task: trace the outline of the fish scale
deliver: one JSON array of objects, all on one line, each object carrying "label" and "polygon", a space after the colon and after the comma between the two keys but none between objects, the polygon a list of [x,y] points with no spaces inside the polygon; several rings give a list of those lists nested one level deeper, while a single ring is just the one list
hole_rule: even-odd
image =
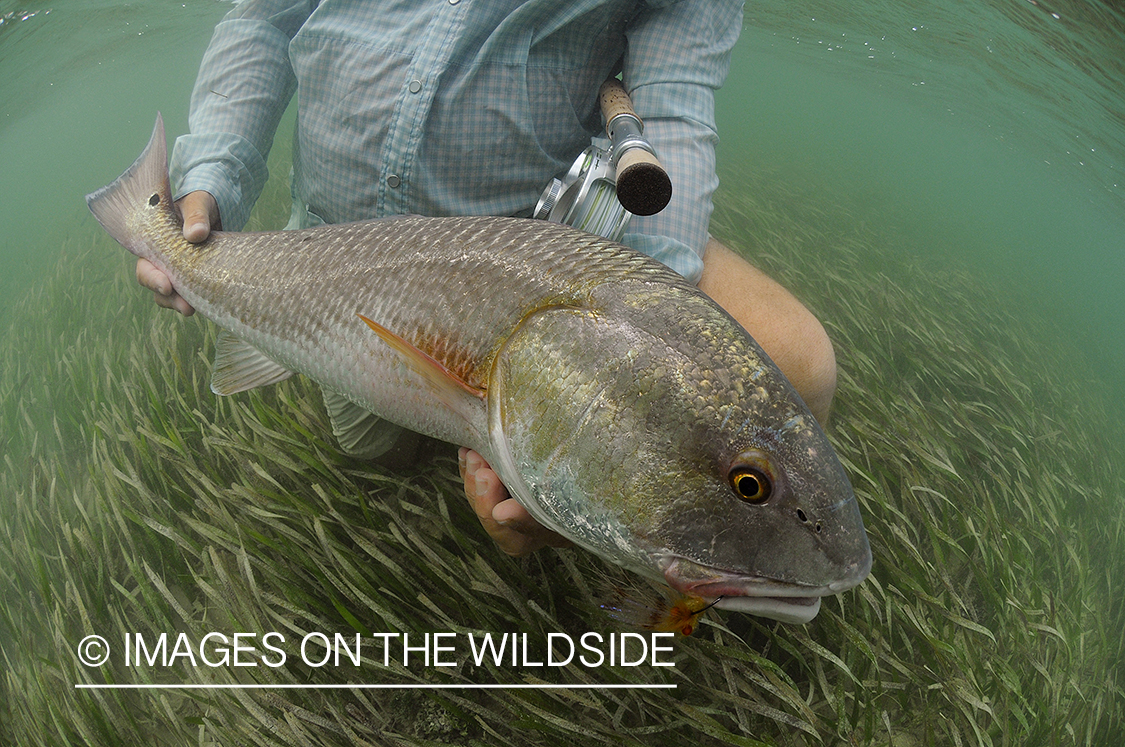
[{"label": "fish scale", "polygon": [[348,452],[367,456],[385,447],[388,437],[380,419],[477,450],[489,461],[511,493],[538,521],[606,559],[667,584],[695,600],[684,608],[698,611],[711,604],[798,623],[813,619],[823,596],[853,587],[868,574],[872,558],[853,492],[827,438],[787,380],[746,331],[704,294],[656,261],[615,243],[552,222],[490,217],[402,217],[284,232],[214,234],[203,244],[187,243],[169,189],[162,122],[158,119],[151,142],[121,178],[86,198],[97,219],[123,246],[165,271],[178,293],[220,328],[212,386],[218,394],[232,394],[301,372],[321,384],[334,431]]}]

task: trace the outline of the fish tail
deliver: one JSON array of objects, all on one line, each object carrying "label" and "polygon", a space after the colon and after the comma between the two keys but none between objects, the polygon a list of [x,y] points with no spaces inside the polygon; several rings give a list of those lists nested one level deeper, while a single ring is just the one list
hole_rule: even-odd
[{"label": "fish tail", "polygon": [[139,226],[152,223],[148,220],[136,220],[146,211],[158,210],[171,214],[180,220],[173,204],[167,164],[165,133],[162,118],[158,112],[151,140],[136,161],[114,182],[86,196],[87,204],[98,221],[114,239],[135,255],[147,257],[150,253]]}]

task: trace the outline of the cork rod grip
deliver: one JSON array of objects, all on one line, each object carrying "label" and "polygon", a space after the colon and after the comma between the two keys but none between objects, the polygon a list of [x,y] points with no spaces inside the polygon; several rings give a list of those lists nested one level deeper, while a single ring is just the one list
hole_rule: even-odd
[{"label": "cork rod grip", "polygon": [[622,114],[628,114],[639,120],[633,108],[631,100],[621,81],[615,78],[609,78],[602,85],[599,92],[599,101],[604,118],[607,123],[611,122],[614,118]]},{"label": "cork rod grip", "polygon": [[[659,160],[647,146],[626,147],[617,159],[617,171],[616,186],[619,202],[630,212],[637,215],[652,215],[663,209],[669,203],[672,193],[671,181]],[[604,82],[599,92],[599,102],[609,130],[614,119],[622,115],[628,115],[640,123],[640,119],[635,112],[628,94],[619,80],[611,78]]]}]

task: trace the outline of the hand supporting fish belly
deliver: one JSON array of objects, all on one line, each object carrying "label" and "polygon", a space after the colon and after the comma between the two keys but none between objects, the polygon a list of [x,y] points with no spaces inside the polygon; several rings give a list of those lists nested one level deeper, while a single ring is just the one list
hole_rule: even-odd
[{"label": "hand supporting fish belly", "polygon": [[[200,245],[186,242],[168,183],[163,125],[159,119],[147,149],[117,181],[86,197],[93,214],[118,242],[162,271],[185,301],[222,328],[211,386],[219,394],[234,393],[303,373],[323,386],[334,429],[346,451],[361,454],[373,437],[374,416],[445,441],[467,445],[489,462],[513,496],[541,525],[623,567],[660,581],[696,601],[683,609],[689,619],[710,604],[792,622],[813,619],[823,596],[854,587],[869,573],[871,555],[856,500],[830,442],[789,383],[746,331],[705,295],[659,263],[618,244],[555,223],[491,217],[393,218],[283,232],[213,234]],[[480,287],[494,289],[491,302],[479,303]]]},{"label": "hand supporting fish belly", "polygon": [[459,450],[459,472],[464,485],[466,497],[481,523],[490,536],[505,553],[519,557],[548,546],[557,547],[568,547],[573,543],[554,532],[539,525],[515,499],[511,498],[495,474],[477,453],[462,446]]}]

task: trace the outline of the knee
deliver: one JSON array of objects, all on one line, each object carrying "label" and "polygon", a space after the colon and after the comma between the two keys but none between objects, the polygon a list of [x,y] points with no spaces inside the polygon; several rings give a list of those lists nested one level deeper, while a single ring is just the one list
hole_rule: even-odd
[{"label": "knee", "polygon": [[837,384],[837,368],[834,347],[824,327],[814,315],[802,306],[796,325],[794,340],[800,340],[799,344],[794,345],[791,354],[795,359],[788,366],[793,373],[785,372],[814,415],[822,424],[827,422]]}]

